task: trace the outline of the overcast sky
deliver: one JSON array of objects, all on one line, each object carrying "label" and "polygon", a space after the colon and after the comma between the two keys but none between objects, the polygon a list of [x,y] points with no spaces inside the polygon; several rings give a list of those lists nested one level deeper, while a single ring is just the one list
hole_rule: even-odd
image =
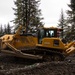
[{"label": "overcast sky", "polygon": [[[69,9],[67,4],[71,3],[70,2],[70,0],[41,0],[40,4],[41,2],[39,9],[40,7],[42,15],[44,18],[43,22],[46,24],[44,25],[49,27],[52,26],[56,26],[58,22],[61,12],[61,10],[62,8],[65,14],[66,10],[68,10]],[[13,25],[10,21],[14,19],[15,15],[14,17],[14,12],[12,8],[13,6],[14,8],[14,2],[13,1],[15,0],[0,0],[0,24],[7,24],[9,21],[11,25]]]}]

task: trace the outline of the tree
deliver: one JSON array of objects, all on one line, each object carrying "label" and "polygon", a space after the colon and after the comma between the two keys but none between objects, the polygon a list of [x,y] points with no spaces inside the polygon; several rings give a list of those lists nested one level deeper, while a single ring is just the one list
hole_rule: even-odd
[{"label": "tree", "polygon": [[75,0],[70,0],[70,4],[68,5],[70,8],[70,10],[67,10],[67,14],[68,14],[67,20],[68,24],[70,24],[71,25],[70,30],[71,28],[69,35],[71,36],[68,38],[72,40],[75,39]]},{"label": "tree", "polygon": [[33,28],[36,28],[40,26],[43,26],[43,23],[40,21],[44,18],[39,17],[41,16],[41,11],[42,10],[38,9],[40,0],[39,2],[39,0],[35,1],[37,0],[18,0],[14,1],[14,2],[16,6],[16,8],[13,8],[15,12],[14,14],[16,17],[14,21],[14,22],[16,25],[17,26],[22,25],[26,27],[26,30],[31,30],[31,32]]},{"label": "tree", "polygon": [[64,15],[63,10],[61,10],[61,15],[59,20],[58,27],[61,27],[59,28],[63,29],[62,34],[62,39],[63,37],[64,36],[66,31],[65,32],[66,26],[67,28],[66,21]]},{"label": "tree", "polygon": [[1,24],[0,31],[0,36],[4,35],[3,34],[3,29]]},{"label": "tree", "polygon": [[11,28],[9,22],[7,25],[6,31],[7,29],[7,34],[10,34],[11,32]]},{"label": "tree", "polygon": [[7,28],[5,24],[4,27],[4,32],[2,33],[7,34]]}]

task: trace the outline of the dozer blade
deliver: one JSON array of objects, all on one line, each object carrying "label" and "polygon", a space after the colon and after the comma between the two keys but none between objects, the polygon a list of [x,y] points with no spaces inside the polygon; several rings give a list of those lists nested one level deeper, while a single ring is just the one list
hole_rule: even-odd
[{"label": "dozer blade", "polygon": [[13,56],[21,57],[31,59],[37,59],[35,60],[40,59],[42,59],[42,56],[38,55],[36,55],[24,53],[14,47],[10,44],[9,43],[5,43],[7,47],[8,46],[11,50],[12,51],[8,50],[0,50],[4,53],[11,54],[13,54]]}]

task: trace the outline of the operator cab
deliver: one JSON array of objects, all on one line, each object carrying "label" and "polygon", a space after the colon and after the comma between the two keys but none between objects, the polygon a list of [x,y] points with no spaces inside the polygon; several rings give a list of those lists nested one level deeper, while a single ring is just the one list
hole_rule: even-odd
[{"label": "operator cab", "polygon": [[49,28],[40,28],[38,31],[38,43],[41,44],[42,43],[42,39],[47,37],[48,38],[53,38],[53,37],[57,38],[57,37],[61,38],[62,37],[62,33],[63,29],[51,27]]}]

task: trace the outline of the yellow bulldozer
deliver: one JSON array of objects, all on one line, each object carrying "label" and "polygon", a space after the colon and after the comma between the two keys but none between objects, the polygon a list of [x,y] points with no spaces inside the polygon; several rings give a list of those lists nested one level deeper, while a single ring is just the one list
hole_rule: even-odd
[{"label": "yellow bulldozer", "polygon": [[30,59],[34,59],[38,60],[39,59],[47,61],[58,61],[65,60],[63,59],[72,53],[74,53],[75,49],[75,42],[73,41],[69,43],[62,39],[61,37],[62,29],[54,27],[45,28],[43,27],[39,28],[37,32],[37,36],[33,35],[34,34],[25,33],[25,28],[21,25],[18,29],[15,34],[9,34],[11,35],[7,34],[1,37],[0,38],[0,52],[5,53],[5,54],[14,56],[26,58]]}]

